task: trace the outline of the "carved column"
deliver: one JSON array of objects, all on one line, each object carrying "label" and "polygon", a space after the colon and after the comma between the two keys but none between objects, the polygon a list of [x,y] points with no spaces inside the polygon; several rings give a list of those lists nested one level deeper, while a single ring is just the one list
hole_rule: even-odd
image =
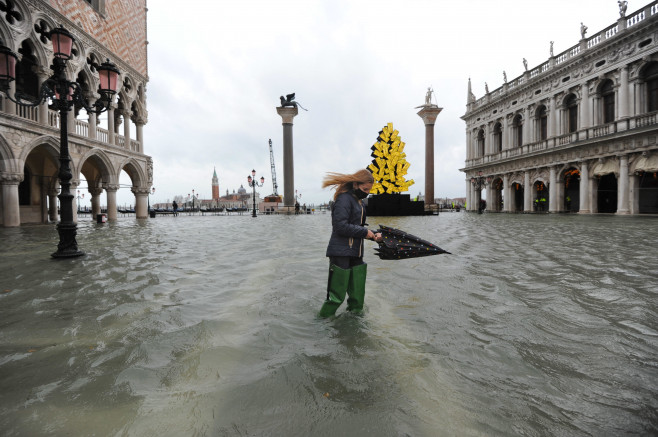
[{"label": "carved column", "polygon": [[284,207],[287,213],[294,213],[295,196],[294,195],[294,170],[293,147],[293,119],[298,113],[298,107],[276,107],[277,113],[282,117],[283,133],[283,156],[284,184]]},{"label": "carved column", "polygon": [[524,117],[522,129],[523,129],[523,144],[528,144],[532,142],[531,137],[531,124],[530,107],[526,106],[524,109]]},{"label": "carved column", "polygon": [[108,184],[105,188],[107,195],[107,212],[108,220],[112,221],[117,220],[118,213],[117,210],[117,201],[116,197],[117,191],[120,185]]},{"label": "carved column", "polygon": [[147,205],[148,201],[149,189],[147,188],[134,188],[134,186],[131,190],[135,196],[135,213],[137,219],[144,219],[148,218],[148,210]]},{"label": "carved column", "polygon": [[466,152],[467,154],[466,159],[472,159],[473,156],[472,151],[472,132],[470,128],[471,127],[467,127],[466,132],[466,142],[467,148]]},{"label": "carved column", "polygon": [[548,135],[547,133],[548,138],[554,138],[556,135],[557,116],[556,105],[556,100],[554,95],[552,95],[549,100],[548,105],[549,103],[548,126]]},{"label": "carved column", "polygon": [[580,104],[580,129],[588,129],[591,125],[591,118],[590,109],[591,105],[589,95],[589,87],[586,81],[581,87],[582,98]]},{"label": "carved column", "polygon": [[144,153],[143,127],[146,123],[146,118],[142,116],[136,116],[132,119],[136,127],[136,140],[139,144],[139,148],[138,152]]},{"label": "carved column", "polygon": [[557,207],[558,203],[558,187],[556,173],[556,167],[552,165],[549,169],[550,174],[549,179],[549,212],[554,213],[558,211]]},{"label": "carved column", "polygon": [[507,116],[503,116],[502,119],[502,127],[501,131],[502,141],[502,145],[501,149],[503,150],[511,148],[510,147],[508,143],[508,120]]},{"label": "carved column", "polygon": [[629,114],[629,93],[628,70],[628,66],[624,65],[620,70],[620,76],[619,99],[619,109],[618,118],[622,120],[628,118]]},{"label": "carved column", "polygon": [[617,214],[629,214],[629,182],[628,159],[628,155],[619,155],[619,164],[618,197]]},{"label": "carved column", "polygon": [[578,213],[590,213],[590,195],[589,197],[590,189],[588,165],[587,161],[581,161],[580,166],[580,172],[581,178],[579,187],[580,207]]},{"label": "carved column", "polygon": [[530,178],[530,172],[525,170],[524,175],[524,212],[532,212],[532,190]]},{"label": "carved column", "polygon": [[[91,111],[88,115],[88,138],[93,139],[97,139],[97,115]],[[95,94],[89,93],[86,98],[91,108],[97,100]]]},{"label": "carved column", "polygon": [[469,180],[468,176],[465,182],[466,184],[466,191],[465,189],[466,197],[466,210],[472,210],[471,206],[472,202],[472,185]]},{"label": "carved column", "polygon": [[107,142],[112,145],[115,145],[115,120],[114,111],[116,107],[117,107],[115,103],[111,103],[107,112],[108,122],[108,137]]},{"label": "carved column", "polygon": [[434,127],[435,121],[442,109],[435,105],[426,105],[417,113],[421,118],[425,125],[425,202],[426,206],[433,205],[435,197],[434,194]]},{"label": "carved column", "polygon": [[73,195],[72,204],[72,220],[73,224],[78,222],[77,210],[78,212],[78,202],[76,190],[79,185],[80,181],[78,180],[71,180],[70,185],[70,191]]},{"label": "carved column", "polygon": [[[4,111],[8,114],[16,114],[16,104],[7,98],[3,98]],[[9,82],[9,87],[8,91],[9,95],[15,96],[16,88],[16,80]]]},{"label": "carved column", "polygon": [[124,131],[124,146],[127,150],[131,150],[130,137],[130,126],[131,122],[130,117],[132,113],[129,109],[124,109],[121,113],[123,119]]},{"label": "carved column", "polygon": [[2,173],[0,176],[0,183],[2,187],[3,217],[3,227],[15,227],[20,226],[20,212],[18,186],[25,176],[19,173]]}]

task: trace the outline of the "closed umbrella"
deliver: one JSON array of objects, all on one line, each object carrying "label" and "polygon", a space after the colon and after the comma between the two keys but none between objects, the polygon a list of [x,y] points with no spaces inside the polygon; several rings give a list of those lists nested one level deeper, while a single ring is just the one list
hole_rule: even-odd
[{"label": "closed umbrella", "polygon": [[381,259],[397,259],[410,258],[443,254],[451,254],[432,243],[401,230],[381,225],[377,232],[382,233],[382,240],[379,245],[375,250]]}]

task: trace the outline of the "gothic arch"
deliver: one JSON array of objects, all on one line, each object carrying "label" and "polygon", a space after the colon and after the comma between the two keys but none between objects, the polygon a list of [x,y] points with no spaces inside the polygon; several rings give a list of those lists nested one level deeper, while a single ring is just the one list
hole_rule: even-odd
[{"label": "gothic arch", "polygon": [[101,180],[103,183],[112,184],[117,184],[119,179],[114,179],[114,175],[116,175],[116,170],[106,153],[100,149],[94,148],[83,155],[81,159],[79,160],[76,173],[74,173],[74,178],[80,180],[80,172],[84,175],[88,182]]},{"label": "gothic arch", "polygon": [[115,168],[115,179],[118,183],[120,176],[121,171],[125,170],[131,179],[134,187],[146,187],[148,184],[147,176],[145,175],[141,165],[138,161],[133,158],[129,158],[124,160],[116,170]]},{"label": "gothic arch", "polygon": [[19,157],[19,161],[25,162],[30,153],[38,146],[45,146],[49,153],[55,160],[59,159],[60,148],[59,145],[59,140],[52,136],[41,136],[35,138],[26,145],[23,148]]}]

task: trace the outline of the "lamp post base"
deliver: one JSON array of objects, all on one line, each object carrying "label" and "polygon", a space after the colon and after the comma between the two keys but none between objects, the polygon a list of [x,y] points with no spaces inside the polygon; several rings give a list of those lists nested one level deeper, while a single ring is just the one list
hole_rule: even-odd
[{"label": "lamp post base", "polygon": [[71,258],[85,255],[86,254],[78,249],[76,238],[77,230],[77,226],[75,223],[65,224],[60,222],[57,226],[57,229],[60,237],[60,241],[56,252],[51,254],[51,257],[56,258]]}]

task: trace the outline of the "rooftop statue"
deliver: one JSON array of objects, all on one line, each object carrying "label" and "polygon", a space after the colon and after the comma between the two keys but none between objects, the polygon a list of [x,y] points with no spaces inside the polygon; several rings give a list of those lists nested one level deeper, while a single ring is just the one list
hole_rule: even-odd
[{"label": "rooftop statue", "polygon": [[294,102],[295,97],[295,93],[290,93],[292,94],[287,94],[285,99],[282,95],[281,97],[280,95],[281,107],[293,107],[297,108],[298,106],[304,110],[307,111],[302,105],[295,101]]},{"label": "rooftop statue", "polygon": [[581,34],[581,38],[584,39],[585,39],[587,30],[588,29],[581,21],[581,28],[580,30]]},{"label": "rooftop statue", "polygon": [[554,41],[550,41],[550,57],[553,57],[554,55],[554,51],[553,47],[554,45]]},{"label": "rooftop statue", "polygon": [[627,7],[628,2],[625,0],[620,0],[618,1],[619,7],[620,17],[623,18],[624,18],[626,13]]},{"label": "rooftop statue", "polygon": [[523,62],[525,70],[526,71],[528,71],[528,64],[526,58],[523,58]]}]

